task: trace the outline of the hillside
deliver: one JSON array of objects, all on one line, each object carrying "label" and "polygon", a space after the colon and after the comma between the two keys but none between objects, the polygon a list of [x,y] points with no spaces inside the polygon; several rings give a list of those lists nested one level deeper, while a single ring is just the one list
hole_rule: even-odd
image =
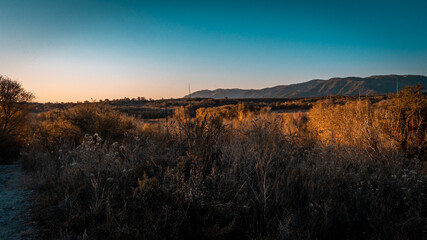
[{"label": "hillside", "polygon": [[331,95],[344,95],[351,96],[360,94],[365,95],[385,94],[393,92],[396,92],[396,83],[398,80],[399,90],[400,90],[407,86],[412,86],[421,83],[423,86],[427,86],[427,77],[420,75],[381,75],[377,76],[372,76],[364,78],[356,77],[336,78],[332,78],[328,80],[321,80],[317,79],[302,83],[287,85],[281,85],[269,88],[257,89],[227,89],[205,90],[198,91],[191,94],[191,97],[210,98],[275,98],[298,97],[317,97]]}]

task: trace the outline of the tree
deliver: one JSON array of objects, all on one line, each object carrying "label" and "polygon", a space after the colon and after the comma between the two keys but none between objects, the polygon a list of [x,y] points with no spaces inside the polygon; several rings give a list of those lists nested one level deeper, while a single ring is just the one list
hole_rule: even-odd
[{"label": "tree", "polygon": [[0,162],[8,161],[19,153],[22,137],[22,130],[24,129],[27,118],[30,111],[30,108],[28,104],[35,96],[31,93],[26,91],[19,82],[11,80],[10,78],[0,75]]}]

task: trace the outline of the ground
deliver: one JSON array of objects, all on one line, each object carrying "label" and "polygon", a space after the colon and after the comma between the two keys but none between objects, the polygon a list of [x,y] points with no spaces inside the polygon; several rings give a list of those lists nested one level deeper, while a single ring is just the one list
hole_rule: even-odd
[{"label": "ground", "polygon": [[23,188],[21,183],[22,179],[22,173],[19,164],[12,165],[0,165],[0,240],[31,239],[35,238],[36,233],[31,226],[31,221],[28,213],[29,209],[28,208],[29,204],[28,199],[31,193],[30,191]]}]

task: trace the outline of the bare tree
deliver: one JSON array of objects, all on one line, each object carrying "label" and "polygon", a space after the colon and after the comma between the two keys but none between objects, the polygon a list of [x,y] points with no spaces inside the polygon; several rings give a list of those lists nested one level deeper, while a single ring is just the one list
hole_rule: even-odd
[{"label": "bare tree", "polygon": [[0,75],[0,137],[11,136],[15,136],[19,134],[19,129],[24,124],[30,110],[27,103],[31,101],[35,97],[32,93],[25,90],[19,82],[11,80],[10,78]]}]

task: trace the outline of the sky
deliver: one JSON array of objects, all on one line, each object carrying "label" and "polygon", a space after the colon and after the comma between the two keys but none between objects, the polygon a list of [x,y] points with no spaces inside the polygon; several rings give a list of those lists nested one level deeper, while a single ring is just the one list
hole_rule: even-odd
[{"label": "sky", "polygon": [[22,83],[25,89],[34,93],[38,102],[61,102],[141,97],[157,99],[182,97],[187,94],[189,83],[192,92],[204,89],[231,88],[260,88],[297,83],[315,79],[328,79],[334,77],[365,76],[388,74],[412,74],[427,75],[427,0],[393,1],[312,1],[308,0],[274,1],[194,1],[64,0],[0,0],[0,73]]}]

